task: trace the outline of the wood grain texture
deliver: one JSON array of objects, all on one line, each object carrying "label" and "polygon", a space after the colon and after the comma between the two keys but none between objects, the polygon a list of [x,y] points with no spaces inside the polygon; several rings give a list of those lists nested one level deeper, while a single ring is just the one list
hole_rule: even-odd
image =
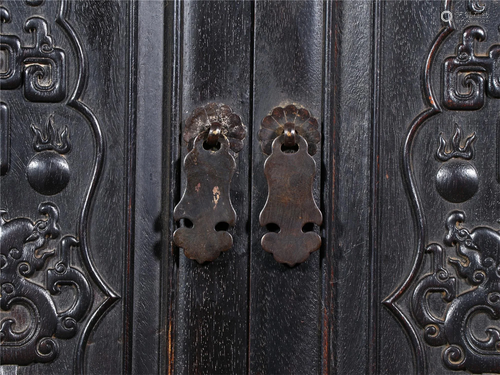
[{"label": "wood grain texture", "polygon": [[[370,362],[370,348],[376,343],[370,332],[371,317],[370,298],[377,298],[370,289],[372,280],[370,258],[374,247],[371,236],[374,229],[370,206],[372,198],[371,166],[373,162],[372,129],[375,123],[373,73],[375,40],[373,32],[374,12],[374,2],[334,2],[327,24],[331,40],[325,70],[325,78],[324,141],[323,201],[325,213],[329,226],[325,227],[325,246],[322,266],[324,273],[323,286],[325,306],[329,306],[327,293],[331,293],[329,323],[330,329],[329,336],[331,353],[330,366],[323,369],[323,373],[341,374],[352,373],[375,373]],[[327,348],[323,343],[323,354]]]},{"label": "wood grain texture", "polygon": [[[461,211],[466,219],[463,227],[469,230],[480,225],[496,229],[498,213],[498,184],[495,173],[495,156],[488,151],[496,147],[496,132],[498,101],[491,92],[479,111],[467,110],[467,106],[457,105],[448,94],[454,89],[446,78],[447,61],[455,57],[471,23],[483,28],[487,36],[498,35],[498,25],[488,20],[498,18],[498,2],[487,2],[483,12],[471,11],[471,2],[436,3],[430,1],[425,8],[408,7],[403,17],[420,17],[424,22],[413,24],[408,34],[395,34],[391,42],[403,49],[400,38],[411,38],[415,33],[425,35],[428,42],[428,61],[419,80],[420,86],[407,86],[415,97],[425,93],[416,106],[409,99],[401,114],[383,113],[390,122],[399,123],[403,119],[389,120],[391,116],[406,117],[407,128],[394,127],[395,134],[387,134],[381,138],[387,141],[382,148],[386,176],[391,176],[390,158],[395,156],[393,140],[404,134],[406,144],[402,158],[403,171],[401,184],[405,186],[407,200],[410,205],[411,218],[401,220],[397,227],[412,234],[402,238],[401,245],[405,242],[398,267],[392,266],[383,258],[381,274],[395,273],[398,296],[391,290],[392,303],[388,298],[385,304],[394,312],[399,309],[399,321],[405,330],[411,344],[414,361],[406,364],[415,366],[413,371],[419,373],[446,374],[457,365],[446,361],[447,347],[457,347],[457,342],[484,334],[484,328],[470,320],[462,327],[456,323],[462,319],[450,316],[456,311],[459,315],[483,309],[479,299],[472,303],[472,295],[484,289],[484,284],[476,289],[473,282],[465,280],[462,271],[452,265],[451,258],[460,253],[444,238],[450,228],[445,225],[446,219]],[[418,299],[417,289],[425,284],[424,277],[433,275],[432,255],[425,250],[444,250],[443,267],[460,290],[460,295],[445,303],[430,292],[424,301]],[[475,146],[477,153],[471,162],[465,161],[463,156],[451,161],[444,160],[437,152],[441,133],[448,140],[459,128],[463,129],[462,146],[468,136],[481,133],[484,138]],[[444,341],[434,342],[424,334],[424,324],[418,321],[418,309],[429,304],[433,314],[440,309],[446,329],[442,333]],[[498,361],[493,353],[474,354],[469,352],[460,366],[462,370],[493,372],[498,371]],[[464,178],[455,172],[449,174],[462,191],[478,182],[480,188],[475,194],[459,196],[449,187],[443,187],[439,171],[451,170],[458,165],[478,173]],[[416,69],[413,56],[427,53],[420,42],[415,44],[415,50],[387,56],[388,61],[403,60],[402,69],[397,75],[403,77],[417,76],[405,69]],[[479,38],[473,54],[487,60],[485,52],[498,41],[498,37],[490,39]],[[383,247],[391,251],[400,248],[389,235],[389,228],[384,226],[381,239],[386,243]],[[396,366],[404,366],[403,361],[395,361],[392,357],[380,355],[384,364],[381,368],[388,373]],[[390,338],[384,334],[380,341],[400,349],[395,336]],[[400,95],[397,99],[383,89],[381,94],[401,104],[405,102]],[[452,16],[453,22],[443,21],[442,13],[446,8]],[[489,248],[483,244],[477,247],[479,257],[487,253]],[[397,182],[387,177],[384,186],[392,190]],[[498,329],[498,323],[488,318],[488,327]],[[384,207],[385,218],[395,209]],[[459,339],[453,337],[453,332],[464,332]],[[486,80],[494,74],[485,69]],[[383,288],[389,288],[389,283],[383,279]],[[384,8],[388,16],[394,9]],[[393,189],[392,194],[399,197],[400,192]],[[384,195],[381,202],[387,201],[388,195]],[[387,326],[387,334],[394,329]],[[413,119],[409,118],[411,112],[415,112]],[[406,214],[398,212],[398,218]],[[434,263],[439,262],[441,258],[435,258]],[[384,317],[381,326],[387,322]],[[393,37],[386,35],[388,41]]]},{"label": "wood grain texture", "polygon": [[158,72],[155,67],[163,65],[165,53],[163,44],[164,24],[158,21],[164,17],[164,5],[160,2],[137,2],[137,54],[136,67],[137,71],[136,104],[131,107],[136,111],[137,121],[135,152],[135,198],[133,207],[135,216],[133,223],[134,257],[131,263],[131,277],[132,306],[129,318],[130,324],[128,328],[129,340],[129,350],[124,367],[124,372],[136,374],[150,374],[159,373],[160,363],[159,359],[160,347],[160,339],[167,340],[163,330],[159,329],[161,316],[160,312],[162,283],[161,282],[161,251],[162,227],[161,223],[163,183],[166,179],[163,173],[163,112],[165,104],[157,98],[163,97],[163,80],[158,78]]},{"label": "wood grain texture", "polygon": [[[380,295],[382,299],[396,288],[393,280],[401,280],[411,265],[416,235],[407,196],[404,189],[401,174],[401,158],[400,154],[405,134],[413,118],[425,107],[421,100],[423,63],[439,25],[439,20],[429,15],[439,13],[441,2],[427,2],[425,6],[409,3],[386,3],[382,2],[382,45],[391,47],[382,47],[380,89],[381,103],[387,103],[380,107],[380,173],[378,178],[380,187],[379,204],[379,259]],[[401,326],[385,308],[379,305],[379,371],[383,374],[415,373],[414,361],[411,345]],[[415,35],[420,35],[419,41],[410,46],[407,42]],[[405,87],[404,91],[398,89],[403,83]]]},{"label": "wood grain texture", "polygon": [[[320,253],[315,251],[304,263],[292,268],[276,262],[271,255],[262,249],[260,241],[266,230],[258,225],[258,216],[265,203],[267,189],[263,166],[266,157],[259,148],[258,139],[254,136],[252,151],[252,203],[251,224],[252,230],[250,296],[250,373],[277,374],[290,373],[318,373],[320,368],[320,342],[321,322],[320,318],[321,290]],[[320,122],[322,100],[323,36],[323,3],[299,1],[264,1],[256,3],[255,16],[255,30],[253,134],[257,134],[261,121],[275,107],[290,104],[306,108]],[[313,195],[319,204],[319,171],[321,151],[315,155],[318,170]]]},{"label": "wood grain texture", "polygon": [[[84,339],[84,351],[76,339],[60,340],[59,356],[54,362],[19,367],[17,374],[54,374],[75,372],[75,358],[84,358],[83,369],[88,374],[140,373],[149,374],[457,374],[443,363],[444,345],[428,344],[411,298],[418,282],[432,271],[432,258],[420,244],[442,244],[446,256],[442,265],[456,278],[461,298],[477,286],[458,275],[447,257],[456,254],[455,246],[444,245],[445,221],[455,209],[465,212],[468,233],[481,226],[495,240],[500,209],[498,188],[500,104],[493,87],[488,88],[474,112],[444,101],[460,100],[443,94],[447,88],[444,60],[453,61],[466,27],[484,27],[486,39],[474,41],[475,54],[483,59],[483,75],[492,74],[487,54],[491,46],[499,43],[500,1],[469,1],[273,1],[73,1],[5,0],[1,6],[10,10],[11,20],[2,24],[2,35],[17,35],[24,47],[36,42],[23,23],[30,17],[47,22],[57,50],[66,53],[67,94],[79,86],[77,100],[53,96],[51,101],[32,102],[37,96],[26,96],[24,86],[1,88],[2,115],[8,110],[10,127],[9,170],[3,169],[7,143],[3,138],[0,207],[8,210],[8,219],[21,218],[38,219],[38,203],[49,200],[61,209],[61,233],[85,237],[91,253],[88,260],[74,250],[71,264],[84,273],[90,258],[97,271],[91,278],[95,309],[116,291],[123,299],[93,324]],[[176,224],[172,216],[187,181],[181,162],[188,152],[182,138],[185,121],[194,109],[211,102],[226,103],[240,116],[248,129],[230,187],[231,201],[237,214],[236,226],[230,230],[235,244],[214,261],[198,265],[172,244]],[[315,228],[323,243],[304,263],[290,267],[279,263],[260,246],[267,229],[259,225],[259,216],[266,203],[268,185],[264,173],[265,156],[257,139],[262,120],[274,108],[290,104],[308,109],[320,123],[322,139],[316,152],[313,197],[323,215],[323,223]],[[26,170],[35,154],[31,125],[40,128],[52,116],[55,129],[69,128],[72,150],[59,157],[68,161],[70,179],[46,192]],[[448,5],[454,20],[453,28],[440,43],[427,75],[434,91],[433,116],[418,126],[405,157],[403,144],[418,118],[430,106],[422,72],[430,49],[443,26],[441,11]],[[440,134],[448,140],[460,126],[464,139],[475,132],[474,156],[469,159],[441,160],[436,155]],[[454,164],[474,173],[472,195],[457,200],[446,184],[436,190],[437,172],[445,168],[452,177]],[[500,329],[498,321],[482,313],[475,315],[469,332],[484,340],[486,327]],[[434,291],[417,302],[445,316],[451,308]],[[93,178],[92,166],[97,159],[103,162],[90,205],[81,203]],[[82,102],[95,114],[103,134],[101,140],[91,118],[82,117]],[[79,76],[80,44],[85,58],[85,85],[76,85]],[[412,279],[392,307],[387,300],[411,275]],[[79,213],[84,205],[90,214],[88,230],[82,229]],[[55,22],[60,4],[69,4],[66,21]],[[495,361],[492,368],[476,360],[473,367],[487,373],[498,372]],[[80,42],[70,41],[67,25],[72,27]],[[14,366],[3,366],[0,374],[16,374]],[[412,186],[420,200],[420,211],[414,208]],[[45,283],[45,273],[31,278],[40,286]],[[406,159],[414,182],[407,184]],[[101,279],[110,285],[109,291],[98,287]],[[276,186],[287,172],[282,166]],[[63,296],[56,305],[71,300]],[[87,314],[82,325],[93,319]]]},{"label": "wood grain texture", "polygon": [[[248,209],[249,141],[245,138],[243,150],[236,155],[236,168],[230,189],[231,200],[237,216],[236,226],[230,231],[235,235],[233,247],[219,256],[216,260],[201,265],[187,258],[181,253],[179,257],[177,310],[175,318],[176,329],[175,352],[175,369],[177,373],[204,374],[245,373],[247,368],[248,286],[248,244],[247,227]],[[183,3],[182,122],[186,120],[193,110],[210,102],[224,103],[241,116],[243,123],[248,126],[250,121],[252,3],[244,1],[209,1],[205,2],[189,1]],[[182,144],[181,153],[183,159],[187,153],[186,145]]]}]

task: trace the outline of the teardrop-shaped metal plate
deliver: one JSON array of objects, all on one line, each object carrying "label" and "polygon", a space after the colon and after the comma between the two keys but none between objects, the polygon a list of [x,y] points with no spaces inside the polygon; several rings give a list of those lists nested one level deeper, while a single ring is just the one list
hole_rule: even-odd
[{"label": "teardrop-shaped metal plate", "polygon": [[314,159],[309,155],[307,142],[301,135],[296,135],[298,148],[297,152],[288,152],[282,149],[284,142],[284,134],[275,139],[272,145],[272,153],[265,162],[264,170],[268,183],[268,197],[264,208],[260,214],[260,226],[273,225],[277,232],[271,232],[264,235],[261,241],[262,247],[273,255],[278,262],[287,264],[291,266],[306,260],[311,252],[318,250],[321,245],[321,237],[315,232],[306,230],[308,224],[322,225],[322,215],[315,202],[312,194],[312,190],[316,166]]},{"label": "teardrop-shaped metal plate", "polygon": [[230,183],[236,167],[235,161],[229,150],[229,143],[225,137],[219,137],[220,149],[205,149],[203,145],[204,141],[204,134],[200,134],[195,140],[193,150],[188,153],[184,161],[184,168],[187,178],[186,187],[182,199],[174,210],[174,221],[182,220],[188,224],[174,231],[174,241],[177,246],[184,249],[185,256],[200,263],[215,260],[222,251],[228,250],[232,247],[233,241],[232,237],[227,231],[228,227],[235,225],[236,214],[230,200]]}]

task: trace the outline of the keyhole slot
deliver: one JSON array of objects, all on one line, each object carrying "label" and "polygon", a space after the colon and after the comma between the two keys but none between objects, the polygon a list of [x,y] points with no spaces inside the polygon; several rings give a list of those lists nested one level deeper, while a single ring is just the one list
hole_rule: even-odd
[{"label": "keyhole slot", "polygon": [[302,231],[303,233],[312,232],[315,230],[315,224],[311,222],[307,222],[309,223],[304,224],[302,228]]},{"label": "keyhole slot", "polygon": [[230,226],[227,222],[220,222],[215,225],[215,230],[218,232],[224,231],[228,231]]},{"label": "keyhole slot", "polygon": [[292,146],[287,146],[284,144],[282,144],[281,147],[281,151],[284,153],[294,153],[298,152],[299,148],[299,146],[300,145],[296,144]]},{"label": "keyhole slot", "polygon": [[280,233],[281,229],[280,226],[275,223],[270,223],[266,225],[266,228],[269,232]]},{"label": "keyhole slot", "polygon": [[193,228],[194,226],[193,222],[190,219],[186,218],[182,218],[177,222],[177,226],[180,228],[181,227],[189,228]]},{"label": "keyhole slot", "polygon": [[218,142],[214,145],[210,145],[207,141],[204,141],[203,144],[203,148],[208,151],[218,152],[216,151],[220,150],[221,146],[220,142]]}]

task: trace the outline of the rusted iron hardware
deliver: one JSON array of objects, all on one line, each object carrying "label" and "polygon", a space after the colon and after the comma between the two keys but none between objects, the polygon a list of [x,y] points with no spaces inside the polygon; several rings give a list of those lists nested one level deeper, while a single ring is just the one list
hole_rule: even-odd
[{"label": "rusted iron hardware", "polygon": [[[311,253],[319,249],[321,245],[321,237],[313,231],[314,225],[322,225],[322,215],[313,198],[312,190],[315,174],[316,164],[310,153],[317,152],[316,144],[319,140],[318,124],[316,120],[310,116],[308,111],[304,109],[297,110],[295,106],[289,106],[285,108],[275,108],[271,116],[267,116],[263,121],[259,136],[264,153],[270,154],[264,165],[264,171],[268,184],[268,196],[265,206],[260,214],[260,225],[267,227],[270,232],[265,234],[262,238],[261,243],[265,251],[272,253],[276,261],[292,266],[305,261]],[[308,145],[307,138],[314,143]],[[269,148],[269,141],[273,141]]]},{"label": "rusted iron hardware", "polygon": [[[222,251],[227,251],[232,247],[233,241],[231,234],[226,231],[236,223],[236,213],[231,203],[230,196],[230,190],[231,180],[236,168],[235,160],[230,149],[236,152],[241,150],[246,130],[238,115],[234,114],[228,106],[221,104],[210,104],[205,107],[196,109],[193,114],[186,122],[184,138],[191,150],[186,156],[183,165],[187,180],[185,189],[181,200],[174,210],[174,220],[180,223],[181,227],[174,232],[174,241],[177,246],[184,249],[184,254],[189,258],[201,263],[215,260]],[[193,140],[192,135],[197,129],[198,134]]]}]

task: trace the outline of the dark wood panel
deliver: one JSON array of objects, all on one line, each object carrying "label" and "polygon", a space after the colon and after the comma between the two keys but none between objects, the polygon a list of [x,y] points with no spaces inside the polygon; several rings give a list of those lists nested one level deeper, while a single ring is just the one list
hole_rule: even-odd
[{"label": "dark wood panel", "polygon": [[[21,373],[110,373],[122,370],[124,331],[123,307],[126,294],[125,268],[132,250],[128,230],[131,218],[127,203],[131,196],[127,185],[131,176],[129,165],[133,124],[129,95],[132,78],[129,69],[134,21],[131,3],[106,1],[56,1],[2,1],[2,63],[1,100],[10,110],[10,167],[2,170],[0,204],[9,214],[3,215],[1,236],[2,266],[2,285],[12,284],[12,296],[2,293],[2,325],[9,317],[18,322],[12,338],[3,325],[1,361],[7,371]],[[15,337],[23,328],[28,328],[20,335],[29,334],[24,340]],[[16,262],[26,263],[17,270]],[[13,49],[4,49],[6,41]],[[3,70],[9,63],[12,70]],[[10,264],[4,268],[3,260]]]},{"label": "dark wood panel", "polygon": [[[426,57],[435,35],[440,27],[439,14],[442,2],[427,2],[424,7],[416,3],[382,3],[381,66],[380,94],[382,103],[388,103],[380,108],[380,166],[378,179],[380,188],[379,199],[379,256],[380,298],[383,299],[395,289],[395,280],[402,280],[411,266],[414,246],[415,236],[410,207],[405,191],[401,174],[401,150],[404,140],[404,135],[413,119],[424,107],[422,100],[422,74]],[[384,306],[379,305],[379,354],[380,372],[384,374],[401,373],[416,373],[411,344],[402,327]],[[405,86],[405,91],[400,89],[401,84]],[[419,41],[415,40],[415,35],[419,35]]]},{"label": "dark wood panel", "polygon": [[[1,374],[113,373],[260,374],[440,374],[500,372],[496,339],[500,336],[498,293],[499,193],[500,2],[496,0],[388,1],[168,1],[162,2],[10,0],[1,3],[0,208],[7,211],[0,220],[2,323]],[[187,183],[182,162],[188,151],[182,135],[189,114],[208,103],[226,103],[241,117],[249,132],[238,155],[230,192],[237,216],[232,247],[212,262],[198,264],[173,244],[173,212]],[[322,246],[303,263],[290,267],[277,262],[260,244],[268,229],[259,225],[259,215],[266,202],[268,185],[263,171],[266,158],[257,139],[262,120],[274,108],[291,104],[308,109],[319,121],[322,139],[318,146],[313,195],[323,214],[323,224],[313,230],[322,237]],[[24,327],[40,327],[32,336],[11,345]],[[18,298],[12,307],[6,303],[17,293],[28,295],[33,304]],[[40,319],[30,320],[31,306],[40,306]],[[20,323],[11,332],[6,317]],[[78,301],[76,311],[69,311],[71,301]],[[294,174],[300,166],[289,165]]]},{"label": "dark wood panel", "polygon": [[[267,186],[263,166],[266,157],[263,153],[256,136],[263,118],[275,107],[291,104],[305,108],[321,122],[322,107],[323,49],[323,3],[299,1],[263,1],[256,3],[255,20],[254,93],[252,135],[252,200],[251,223],[252,232],[250,303],[250,373],[318,373],[321,366],[320,338],[321,330],[321,276],[319,251],[311,254],[305,262],[292,267],[277,263],[272,254],[265,252],[262,248],[260,241],[266,230],[259,225],[259,214],[266,201]],[[317,166],[314,190],[315,199],[319,205],[321,150],[314,156]]]},{"label": "dark wood panel", "polygon": [[[230,197],[237,215],[236,226],[230,230],[234,239],[232,249],[222,253],[215,261],[202,264],[186,258],[181,248],[179,257],[177,309],[175,317],[176,332],[174,361],[176,372],[195,374],[220,373],[245,373],[247,368],[248,290],[248,237],[247,226],[249,202],[248,198],[249,180],[249,137],[244,140],[244,148],[236,155],[236,169],[231,184]],[[183,34],[182,71],[182,102],[181,106],[182,132],[186,118],[197,108],[213,102],[226,104],[242,118],[243,123],[249,126],[250,118],[252,3],[244,1],[189,1],[182,4]],[[188,150],[183,141],[181,147],[181,158],[185,157]],[[183,177],[182,190],[186,184]]]},{"label": "dark wood panel", "polygon": [[[381,192],[380,201],[381,218],[380,235],[381,289],[386,297],[384,304],[397,320],[392,321],[384,309],[380,315],[381,372],[446,374],[461,370],[473,372],[496,373],[500,370],[498,353],[487,342],[488,334],[497,335],[499,328],[494,298],[498,276],[493,269],[497,263],[499,242],[498,238],[499,190],[497,178],[498,116],[498,72],[490,67],[500,51],[498,34],[499,2],[449,1],[426,3],[424,7],[409,3],[384,6],[384,42],[395,47],[391,52],[385,47],[381,64],[388,67],[382,74],[381,96],[398,111],[383,107],[382,122],[394,124],[390,131],[381,133]],[[386,32],[386,27],[395,29],[393,34]],[[414,43],[408,48],[408,39]],[[383,202],[395,202],[389,206]]]},{"label": "dark wood panel", "polygon": [[372,130],[376,125],[375,119],[377,107],[374,83],[377,46],[375,41],[377,21],[376,8],[373,2],[356,1],[335,3],[332,25],[332,50],[325,50],[330,53],[331,75],[325,82],[325,113],[324,120],[325,151],[330,148],[330,159],[325,154],[323,178],[330,182],[323,188],[325,212],[329,212],[329,226],[324,228],[328,245],[325,249],[323,269],[330,267],[330,272],[325,274],[324,290],[330,290],[333,295],[330,338],[333,347],[332,352],[333,360],[328,368],[324,369],[325,373],[376,373],[371,357],[371,350],[376,344],[371,325],[376,324],[370,304],[378,298],[372,278],[378,270],[372,268],[371,259],[374,248],[372,236],[375,226],[374,213],[371,208],[374,187],[372,177],[371,168],[374,161],[372,144],[377,140],[372,138]]},{"label": "dark wood panel", "polygon": [[164,65],[165,55],[163,18],[166,6],[161,2],[139,2],[137,4],[137,58],[135,62],[137,85],[134,87],[137,105],[132,107],[136,114],[135,161],[135,178],[134,220],[130,223],[133,236],[134,249],[133,260],[130,264],[130,293],[133,299],[128,314],[130,325],[125,333],[129,336],[128,352],[124,352],[125,366],[124,373],[141,374],[160,374],[160,360],[165,354],[160,352],[160,344],[167,336],[164,329],[160,329],[161,323],[162,284],[161,280],[162,268],[161,259],[168,252],[162,253],[162,208],[163,184],[167,182],[163,172],[163,133],[164,83],[158,67]]}]

